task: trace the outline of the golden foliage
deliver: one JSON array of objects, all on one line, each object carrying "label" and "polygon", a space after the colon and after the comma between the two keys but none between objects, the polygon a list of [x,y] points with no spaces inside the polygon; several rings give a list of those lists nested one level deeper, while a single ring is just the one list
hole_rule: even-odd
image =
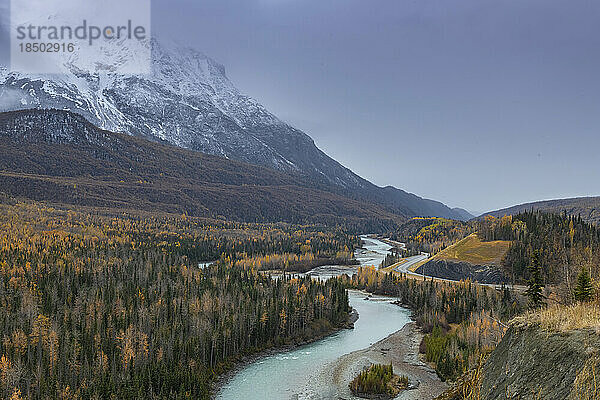
[{"label": "golden foliage", "polygon": [[[19,396],[31,398],[36,390],[41,398],[109,398],[113,393],[119,398],[143,391],[155,384],[155,398],[171,398],[174,393],[200,399],[207,395],[210,379],[235,357],[265,347],[311,337],[321,328],[341,325],[347,318],[347,294],[340,282],[321,283],[307,278],[273,280],[257,271],[262,268],[351,254],[357,238],[340,231],[322,232],[311,226],[292,226],[284,224],[245,224],[169,215],[104,215],[100,212],[51,209],[35,203],[4,204],[0,202],[0,362],[1,398],[10,397],[13,388],[20,389]],[[199,262],[216,260],[211,266],[199,269]]]},{"label": "golden foliage", "polygon": [[22,399],[21,395],[21,391],[19,389],[15,388],[13,391],[12,396],[11,394],[10,400],[20,400]]}]

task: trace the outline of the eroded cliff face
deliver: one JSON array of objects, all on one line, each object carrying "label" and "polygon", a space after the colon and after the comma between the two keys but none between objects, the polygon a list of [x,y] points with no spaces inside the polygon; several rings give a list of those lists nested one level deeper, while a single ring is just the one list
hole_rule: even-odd
[{"label": "eroded cliff face", "polygon": [[466,262],[462,262],[449,260],[434,259],[419,267],[416,271],[418,274],[422,274],[439,278],[454,280],[464,280],[469,279],[476,282],[487,284],[497,284],[508,283],[509,279],[503,275],[501,269],[492,265],[489,266],[477,265]]},{"label": "eroded cliff face", "polygon": [[521,327],[514,324],[508,331],[501,342],[489,357],[484,366],[481,383],[481,399],[490,400],[504,399],[537,400],[546,399],[559,400],[563,399],[574,400],[600,399],[600,335],[597,330],[591,329],[574,330],[567,332],[549,332],[536,327]]}]

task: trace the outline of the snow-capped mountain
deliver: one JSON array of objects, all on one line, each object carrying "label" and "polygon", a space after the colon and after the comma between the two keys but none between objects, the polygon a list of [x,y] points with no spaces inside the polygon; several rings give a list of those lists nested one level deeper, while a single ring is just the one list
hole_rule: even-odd
[{"label": "snow-capped mountain", "polygon": [[[153,75],[124,75],[89,73],[79,67],[79,60],[66,60],[63,75],[24,75],[4,72],[0,77],[0,95],[13,100],[11,104],[3,104],[3,111],[22,108],[52,108],[69,110],[79,113],[101,128],[162,140],[178,146],[262,165],[285,171],[303,171],[310,169],[329,177],[332,168],[341,170],[338,183],[352,186],[358,183],[353,176],[316,149],[310,137],[282,122],[253,99],[240,93],[227,78],[224,67],[198,51],[189,48],[161,46],[158,41],[152,40]],[[124,51],[119,45],[114,45],[115,53]],[[107,64],[119,58],[113,56]],[[306,158],[317,158],[318,163]]]},{"label": "snow-capped mountain", "polygon": [[79,113],[94,124],[104,129],[140,136],[156,141],[162,141],[184,148],[269,167],[281,171],[307,175],[313,179],[333,185],[346,195],[373,200],[404,215],[433,215],[459,218],[454,211],[440,203],[423,199],[394,188],[380,188],[361,178],[319,150],[309,136],[280,120],[255,100],[239,91],[226,76],[224,67],[199,51],[179,46],[164,46],[155,39],[146,44],[152,48],[152,74],[117,75],[110,72],[110,65],[128,52],[118,43],[108,44],[102,50],[106,58],[106,73],[88,73],[79,60],[65,60],[62,75],[32,75],[0,70],[0,112],[30,108],[53,108]]}]

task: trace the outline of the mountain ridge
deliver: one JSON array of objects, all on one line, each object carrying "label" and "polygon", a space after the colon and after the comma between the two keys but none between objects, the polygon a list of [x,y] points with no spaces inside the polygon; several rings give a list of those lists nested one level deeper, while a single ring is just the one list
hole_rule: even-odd
[{"label": "mountain ridge", "polygon": [[375,204],[361,202],[342,196],[321,183],[312,181],[299,174],[284,173],[263,167],[154,142],[133,136],[99,129],[78,114],[62,110],[22,110],[0,114],[0,190],[12,197],[23,197],[38,201],[46,201],[64,204],[183,213],[198,216],[230,219],[248,222],[268,222],[313,223],[353,226],[358,230],[373,229],[379,231],[388,229],[404,219]]},{"label": "mountain ridge", "polygon": [[0,106],[2,111],[30,108],[47,109],[65,109],[79,114],[100,128],[142,137],[158,142],[166,142],[176,146],[262,166],[285,172],[300,172],[321,183],[336,185],[344,196],[360,201],[374,202],[397,214],[408,216],[438,216],[465,220],[465,213],[451,209],[438,201],[426,199],[393,187],[379,187],[355,174],[320,150],[309,136],[279,119],[253,98],[241,93],[226,76],[224,67],[202,53],[190,48],[166,48],[153,38],[151,42],[154,72],[151,76],[134,75],[124,76],[91,74],[65,67],[64,74],[59,76],[31,75],[0,71],[0,94],[5,100]]},{"label": "mountain ridge", "polygon": [[505,215],[512,215],[521,213],[525,211],[537,210],[556,213],[560,213],[565,212],[569,215],[577,216],[580,215],[584,221],[596,224],[600,224],[600,196],[592,196],[590,197],[580,197],[559,199],[545,200],[521,204],[493,211],[487,212],[477,218],[481,218],[488,215],[497,217],[501,217]]}]

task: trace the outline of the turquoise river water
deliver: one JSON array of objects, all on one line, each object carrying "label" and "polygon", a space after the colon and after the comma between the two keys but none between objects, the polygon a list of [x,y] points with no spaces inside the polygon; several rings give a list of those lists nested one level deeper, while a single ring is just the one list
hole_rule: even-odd
[{"label": "turquoise river water", "polygon": [[[403,327],[409,320],[409,311],[391,303],[395,299],[373,297],[367,300],[365,294],[357,291],[349,291],[350,305],[358,311],[359,317],[354,330],[343,330],[319,341],[290,350],[263,357],[241,369],[221,388],[217,395],[217,400],[320,400],[337,398],[334,385],[323,378],[322,370],[342,355],[367,347]],[[356,255],[362,265],[377,265],[389,250],[389,246],[377,240],[364,238],[364,251]],[[322,275],[328,275],[325,270]]]}]

